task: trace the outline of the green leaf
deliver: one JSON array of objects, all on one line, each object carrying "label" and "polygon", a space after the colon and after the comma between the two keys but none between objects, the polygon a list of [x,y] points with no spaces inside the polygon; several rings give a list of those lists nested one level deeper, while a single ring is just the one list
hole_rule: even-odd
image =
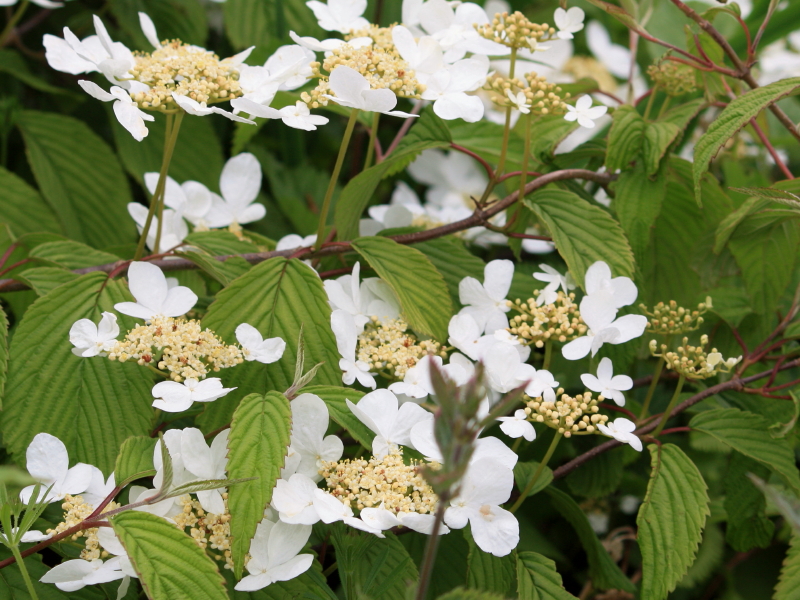
[{"label": "green leaf", "polygon": [[612,116],[613,120],[609,133],[608,148],[606,159],[606,167],[608,171],[613,172],[619,169],[627,169],[632,161],[636,160],[642,148],[644,132],[647,124],[635,107],[628,105],[622,105],[615,110]]},{"label": "green leaf", "polygon": [[779,514],[783,516],[787,523],[796,535],[800,534],[800,500],[795,496],[791,495],[786,492],[785,488],[766,483],[765,481],[751,473],[748,473],[748,477],[753,483],[758,488],[764,493],[770,504],[776,508]]},{"label": "green leaf", "polygon": [[794,535],[791,539],[789,549],[783,563],[779,580],[775,588],[775,594],[772,600],[797,600],[800,595],[800,536]]},{"label": "green leaf", "polygon": [[224,4],[224,21],[227,35],[232,44],[238,49],[254,45],[264,46],[269,45],[272,49],[277,48],[281,40],[288,41],[288,31],[293,30],[305,36],[312,36],[320,39],[325,34],[318,25],[313,13],[299,0],[233,0]]},{"label": "green leaf", "polygon": [[353,247],[394,291],[400,301],[404,317],[412,329],[422,334],[431,336],[443,343],[447,338],[448,326],[453,310],[448,291],[442,276],[422,252],[412,247],[401,245],[388,238],[376,237],[363,237],[352,242]]},{"label": "green leaf", "polygon": [[[555,150],[562,141],[579,126],[576,122],[568,122],[560,115],[531,115],[531,145],[530,149],[532,156],[541,162],[547,162],[552,160]],[[524,124],[524,118],[517,122]]]},{"label": "green leaf", "polygon": [[14,276],[15,279],[26,284],[34,290],[38,296],[44,296],[62,284],[78,279],[79,275],[63,269],[54,267],[36,267],[38,268],[28,269],[19,274]]},{"label": "green leaf", "polygon": [[340,426],[346,429],[355,440],[368,450],[372,448],[372,441],[375,434],[354,415],[347,406],[345,400],[348,399],[355,404],[364,396],[364,392],[350,388],[330,386],[310,386],[303,389],[303,393],[310,393],[318,396],[326,403],[331,419]]},{"label": "green leaf", "polygon": [[[540,463],[536,461],[518,461],[514,467],[514,478],[518,489],[524,490],[538,468]],[[544,489],[552,483],[553,479],[553,475],[552,471],[549,467],[545,466],[534,486],[527,497],[533,496]]]},{"label": "green leaf", "polygon": [[699,205],[702,201],[700,184],[703,176],[708,170],[710,161],[730,138],[763,110],[795,90],[800,84],[800,76],[777,81],[749,91],[732,101],[728,105],[711,124],[695,145],[693,175],[695,196]]},{"label": "green leaf", "polygon": [[233,280],[247,272],[250,267],[250,263],[239,257],[233,257],[224,261],[218,260],[209,254],[190,251],[184,251],[180,252],[176,252],[177,255],[187,259],[194,263],[203,271],[222,285],[226,286]]},{"label": "green leaf", "polygon": [[438,597],[437,600],[505,600],[504,596],[499,594],[478,590],[474,590],[459,588],[457,588]]},{"label": "green leaf", "polygon": [[123,442],[115,464],[115,479],[118,485],[143,477],[154,475],[155,471],[153,460],[153,453],[157,439],[147,436],[135,436],[127,439]]},{"label": "green leaf", "polygon": [[235,341],[235,328],[244,321],[257,328],[264,338],[279,337],[286,341],[286,350],[278,362],[267,365],[256,362],[247,362],[221,375],[227,387],[238,386],[237,390],[210,404],[198,422],[205,431],[214,430],[230,422],[234,410],[241,398],[254,391],[287,390],[294,379],[295,360],[300,329],[303,324],[306,349],[306,361],[310,364],[324,363],[315,377],[315,383],[322,385],[341,385],[341,373],[338,367],[339,356],[334,336],[330,328],[330,307],[321,281],[316,273],[300,260],[277,257],[260,263],[219,292],[203,320],[203,326],[209,328],[231,344]]},{"label": "green leaf", "polygon": [[572,497],[552,486],[546,489],[546,493],[550,496],[551,504],[575,530],[587,555],[589,566],[589,575],[596,589],[604,590],[617,589],[633,593],[636,589],[629,579],[624,575],[595,534],[585,514]]},{"label": "green leaf", "polygon": [[[42,555],[37,553],[24,559],[25,565],[30,577],[39,600],[68,600],[75,596],[63,592],[51,584],[46,584],[39,581],[50,569],[42,563]],[[27,600],[31,599],[20,569],[16,565],[12,565],[0,571],[0,598],[11,600]],[[90,592],[85,595],[85,600],[106,600],[103,595],[89,595],[94,588],[84,588],[83,592]],[[0,546],[0,559],[4,560],[11,557],[12,553],[4,546]]]},{"label": "green leaf", "polygon": [[633,16],[620,7],[603,0],[586,0],[590,3],[600,8],[613,17],[624,24],[632,30],[637,31],[640,27]]},{"label": "green leaf", "polygon": [[56,214],[65,232],[71,238],[99,248],[135,240],[136,230],[133,220],[128,215],[126,205],[132,200],[127,180],[113,151],[82,121],[58,114],[26,110],[20,113],[17,123],[24,139],[29,162],[43,195]]},{"label": "green leaf", "polygon": [[617,489],[622,481],[624,467],[623,462],[623,452],[611,452],[602,453],[594,458],[590,469],[577,469],[567,476],[566,481],[570,489],[574,494],[590,498],[601,498],[609,495]]},{"label": "green leaf", "polygon": [[4,72],[9,74],[30,87],[42,92],[51,94],[68,95],[78,97],[78,94],[65,89],[50,85],[50,84],[33,74],[22,56],[15,50],[4,48],[0,50],[0,72]]},{"label": "green leaf", "polygon": [[561,577],[557,571],[555,563],[546,557],[534,552],[519,552],[517,558],[518,600],[575,600],[575,597],[564,589]]},{"label": "green leaf", "polygon": [[0,187],[3,191],[3,213],[0,220],[10,226],[15,235],[44,231],[56,233],[61,233],[61,229],[54,213],[37,191],[13,173],[0,166]]},{"label": "green leaf", "polygon": [[658,171],[662,160],[670,147],[679,139],[689,123],[703,107],[705,103],[704,98],[699,98],[671,109],[655,122],[648,123],[644,133],[643,152],[647,175],[651,176]]},{"label": "green leaf", "polygon": [[188,44],[204,46],[208,35],[208,25],[206,21],[206,13],[202,6],[193,0],[110,0],[109,6],[117,24],[134,43],[137,48],[147,51],[151,50],[151,45],[144,36],[139,25],[138,12],[144,12],[150,16],[154,22],[160,40],[178,39]]},{"label": "green leaf", "polygon": [[347,598],[373,597],[383,600],[406,600],[406,590],[418,580],[418,574],[416,566],[406,550],[394,534],[387,531],[384,539],[348,528],[337,522],[332,529],[332,538],[336,553],[339,572]]},{"label": "green leaf", "polygon": [[770,200],[795,208],[800,208],[800,197],[796,194],[783,190],[779,189],[759,187],[754,188],[750,187],[743,188],[735,187],[730,187],[732,191],[750,196],[754,196]]},{"label": "green leaf", "polygon": [[287,581],[275,582],[260,590],[253,592],[240,592],[233,589],[236,583],[233,573],[228,569],[223,569],[223,576],[227,579],[228,593],[232,600],[337,600],[337,597],[327,584],[325,579],[317,568],[318,563],[315,562],[310,569],[299,576]]},{"label": "green leaf", "polygon": [[790,282],[794,268],[800,235],[797,222],[787,219],[779,214],[764,212],[749,216],[737,227],[728,244],[731,251],[742,271],[742,275],[750,300],[750,305],[757,314],[767,314],[773,311]]},{"label": "green leaf", "polygon": [[800,474],[795,463],[794,453],[787,440],[773,439],[769,431],[770,422],[764,417],[734,408],[703,411],[691,419],[690,427],[709,434],[733,449],[761,463],[780,475],[795,492],[800,492]]},{"label": "green leaf", "polygon": [[643,598],[654,600],[664,600],[683,577],[694,560],[706,518],[709,514],[707,487],[698,469],[679,447],[672,444],[665,444],[660,447],[654,444],[648,446],[651,456],[652,472],[644,501],[640,507],[637,518],[639,546],[642,554],[643,573],[641,593]]},{"label": "green leaf", "polygon": [[[93,464],[108,475],[113,469],[120,446],[128,437],[149,434],[152,418],[151,375],[133,362],[121,363],[100,357],[83,358],[73,355],[69,341],[69,330],[77,319],[88,318],[97,323],[101,312],[113,310],[113,304],[132,299],[123,283],[107,279],[105,273],[90,273],[60,286],[34,302],[18,325],[11,344],[8,385],[1,425],[5,444],[17,461],[21,461],[27,446],[37,433],[47,432],[61,439],[67,447],[71,461]],[[123,316],[119,320],[122,331],[132,327],[133,320]]]},{"label": "green leaf", "polygon": [[634,268],[634,258],[630,246],[620,225],[605,211],[591,204],[574,193],[556,189],[548,189],[535,193],[523,202],[546,224],[552,236],[560,255],[564,258],[575,281],[583,288],[584,282],[584,275],[589,266],[597,261],[604,261],[610,266],[614,276],[633,276]]},{"label": "green leaf", "polygon": [[5,383],[7,378],[9,353],[8,352],[8,334],[9,326],[8,319],[2,305],[0,305],[0,410],[3,406],[3,402]]},{"label": "green leaf", "polygon": [[725,536],[717,525],[709,523],[703,533],[703,540],[699,547],[696,559],[678,584],[678,588],[695,588],[709,579],[719,568],[725,556]]},{"label": "green leaf", "polygon": [[265,395],[250,394],[242,400],[234,415],[228,440],[228,455],[227,474],[232,479],[256,477],[258,479],[231,486],[228,492],[228,504],[231,516],[232,557],[237,578],[241,577],[245,557],[259,522],[263,519],[265,510],[271,500],[272,490],[283,466],[291,431],[291,410],[288,400],[279,392],[270,392]]},{"label": "green leaf", "polygon": [[726,495],[724,505],[727,516],[726,540],[736,552],[745,552],[755,547],[766,548],[771,541],[774,531],[774,523],[765,516],[766,501],[764,495],[752,482],[746,474],[751,473],[763,479],[769,478],[769,468],[738,452],[732,452],[727,472],[723,481]]},{"label": "green leaf", "polygon": [[84,244],[70,240],[41,243],[30,251],[29,257],[38,258],[61,266],[67,269],[78,269],[120,261],[119,257],[113,254],[94,249]]},{"label": "green leaf", "polygon": [[378,185],[383,178],[391,175],[404,168],[424,150],[449,147],[451,143],[450,133],[441,120],[431,111],[426,111],[395,150],[382,162],[364,171],[349,181],[342,191],[334,209],[334,226],[339,240],[351,240],[357,237],[360,218],[371,200]]},{"label": "green leaf", "polygon": [[462,531],[469,546],[467,577],[467,584],[468,588],[497,593],[505,597],[511,597],[515,594],[517,587],[516,553],[512,552],[504,557],[497,557],[481,550],[474,541],[470,528],[466,528]]},{"label": "green leaf", "polygon": [[644,253],[650,242],[655,222],[660,213],[666,192],[667,179],[663,173],[653,181],[649,177],[643,164],[639,161],[634,169],[622,172],[615,184],[615,197],[613,201],[613,206],[621,225],[629,240],[635,256],[639,257]]},{"label": "green leaf", "polygon": [[459,288],[460,281],[465,277],[472,277],[482,281],[484,274],[485,265],[483,261],[468,250],[463,241],[453,236],[446,236],[413,245],[414,248],[426,255],[429,260],[444,278],[454,306],[460,305]]},{"label": "green leaf", "polygon": [[216,565],[191,537],[161,517],[141,511],[124,511],[111,519],[112,527],[126,550],[147,596],[155,600],[228,600],[223,579]]},{"label": "green leaf", "polygon": [[[793,402],[794,410],[791,419],[786,423],[779,422],[770,426],[770,433],[773,438],[779,439],[783,438],[791,432],[793,431],[800,415],[800,396],[794,391],[788,390]],[[785,337],[789,337],[785,331]],[[788,332],[788,327],[786,331]]]}]

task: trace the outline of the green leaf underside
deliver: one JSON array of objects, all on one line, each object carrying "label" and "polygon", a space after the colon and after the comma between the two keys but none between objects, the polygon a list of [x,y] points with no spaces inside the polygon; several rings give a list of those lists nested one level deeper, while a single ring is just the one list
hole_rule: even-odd
[{"label": "green leaf underside", "polygon": [[[72,354],[68,333],[73,323],[83,317],[99,322],[101,311],[111,311],[115,303],[131,299],[127,289],[119,281],[107,281],[105,273],[90,273],[60,286],[38,300],[29,308],[17,329],[11,344],[8,386],[5,409],[1,416],[4,441],[20,463],[27,446],[36,434],[46,431],[62,440],[67,447],[71,462],[84,462],[95,465],[107,475],[113,470],[120,445],[130,436],[149,434],[152,415],[151,377],[134,362],[118,363],[101,357],[83,358]],[[121,331],[132,328],[133,320],[123,316],[119,319]]]},{"label": "green leaf underside", "polygon": [[687,572],[696,555],[706,518],[709,514],[707,487],[697,467],[678,447],[672,444],[665,444],[660,448],[654,444],[650,446],[652,472],[646,495],[637,515],[638,537],[643,562],[642,597],[654,600],[662,600],[672,591]]},{"label": "green leaf underside", "polygon": [[557,571],[555,563],[546,557],[534,552],[519,552],[517,558],[518,597],[521,600],[575,600],[575,597],[564,589],[561,577]]},{"label": "green leaf underside", "polygon": [[448,324],[453,311],[449,293],[443,278],[423,253],[414,248],[401,245],[387,238],[375,237],[366,237],[354,240],[351,245],[369,264],[383,281],[390,285],[399,299],[404,316],[410,327],[419,333],[431,336],[443,343],[447,338]]},{"label": "green leaf underside", "polygon": [[265,509],[271,500],[272,490],[284,464],[286,449],[290,442],[291,422],[291,410],[288,400],[279,392],[270,392],[265,395],[250,394],[242,400],[234,414],[228,441],[228,457],[227,474],[230,479],[257,477],[258,479],[233,485],[228,490],[228,502],[231,518],[232,556],[236,575],[240,578],[244,564],[244,559],[259,522],[263,519]]},{"label": "green leaf underside", "polygon": [[113,528],[126,550],[130,559],[149,598],[156,600],[227,600],[223,579],[216,565],[203,549],[189,536],[161,517],[140,511],[127,511],[119,514],[111,520]]},{"label": "green leaf underside", "polygon": [[135,436],[127,439],[123,442],[115,464],[115,480],[119,486],[133,477],[140,477],[150,473],[155,474],[153,454],[157,439],[147,436]]}]

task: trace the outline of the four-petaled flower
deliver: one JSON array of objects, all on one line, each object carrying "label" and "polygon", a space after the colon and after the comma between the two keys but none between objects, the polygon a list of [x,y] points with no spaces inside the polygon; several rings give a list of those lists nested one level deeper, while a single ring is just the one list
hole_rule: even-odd
[{"label": "four-petaled flower", "polygon": [[481,331],[491,334],[500,329],[508,328],[508,320],[505,314],[511,309],[507,304],[506,297],[509,291],[514,272],[514,263],[508,260],[495,260],[486,264],[484,271],[484,280],[483,284],[471,277],[465,277],[459,284],[459,295],[461,303],[465,305],[458,314],[468,314],[474,318]]},{"label": "four-petaled flower", "polygon": [[613,365],[611,359],[606,357],[601,360],[597,369],[597,377],[590,374],[582,374],[581,379],[585,386],[592,391],[599,393],[604,397],[613,399],[616,404],[620,406],[625,406],[625,398],[622,392],[633,388],[633,381],[628,375],[619,375],[613,376]]},{"label": "four-petaled flower", "polygon": [[385,389],[378,389],[362,397],[358,404],[352,403],[348,398],[345,402],[353,414],[365,425],[376,434],[372,444],[373,455],[378,458],[382,458],[391,452],[393,448],[401,445],[413,447],[410,437],[410,431],[418,422],[433,419],[433,415],[418,405],[410,402],[404,404],[398,408],[398,400],[394,393]]},{"label": "four-petaled flower", "polygon": [[281,522],[275,523],[264,518],[258,526],[254,537],[251,541],[249,551],[250,559],[245,566],[249,574],[235,585],[235,590],[244,592],[257,591],[275,582],[291,580],[307,571],[313,562],[314,556],[310,554],[299,554],[310,537],[312,528],[307,525],[292,525]]},{"label": "four-petaled flower", "polygon": [[282,357],[286,347],[286,343],[281,337],[270,338],[264,339],[258,330],[254,327],[246,323],[242,323],[236,328],[235,333],[237,339],[243,349],[245,360],[250,361],[257,361],[266,364],[270,364],[277,361]]},{"label": "four-petaled flower", "polygon": [[[569,272],[563,275],[557,270],[546,264],[540,264],[539,267],[544,272],[537,272],[533,273],[533,277],[538,280],[549,284],[541,291],[537,301],[537,305],[550,304],[554,303],[558,297],[557,293],[560,286],[566,294],[576,287]],[[587,277],[590,270],[587,270]]]},{"label": "four-petaled flower", "polygon": [[75,355],[83,357],[104,356],[113,348],[120,331],[116,315],[108,312],[103,312],[102,317],[98,325],[89,319],[80,319],[73,324],[69,333],[70,342],[75,346],[72,351]]},{"label": "four-petaled flower", "polygon": [[524,409],[517,409],[513,416],[499,417],[497,421],[501,421],[500,429],[510,437],[515,438],[523,437],[529,442],[534,440],[536,436],[536,432],[532,425],[527,419],[528,416]]},{"label": "four-petaled flower", "polygon": [[406,118],[418,116],[404,112],[392,110],[397,105],[397,97],[390,89],[371,89],[368,80],[357,71],[345,65],[340,65],[331,72],[329,79],[329,86],[335,95],[323,95],[327,98],[342,106],[372,112],[376,112]]},{"label": "four-petaled flower", "polygon": [[171,381],[163,381],[156,384],[152,390],[152,394],[155,399],[151,406],[166,412],[181,412],[187,410],[195,402],[211,402],[224,396],[237,388],[224,388],[219,378],[210,378],[200,381],[193,378],[188,378],[182,383]]},{"label": "four-petaled flower", "polygon": [[132,262],[128,268],[128,279],[130,292],[137,302],[124,302],[115,304],[114,308],[120,313],[145,320],[149,320],[158,315],[169,317],[179,317],[193,308],[198,299],[197,295],[187,287],[181,286],[170,287],[162,271],[156,266],[146,262]]},{"label": "four-petaled flower", "polygon": [[641,452],[643,448],[641,440],[633,433],[637,427],[633,422],[626,418],[620,417],[611,422],[606,425],[598,422],[597,427],[602,434],[613,438],[622,443],[628,444],[637,451]]},{"label": "four-petaled flower", "polygon": [[592,98],[588,95],[584,95],[579,98],[574,106],[567,104],[566,107],[568,112],[563,118],[568,121],[577,121],[579,125],[585,128],[591,129],[595,127],[595,121],[607,113],[607,107],[603,105],[592,107]]},{"label": "four-petaled flower", "polygon": [[558,30],[557,36],[561,39],[573,39],[575,33],[584,29],[584,23],[585,13],[580,7],[572,7],[568,10],[559,7],[555,10],[554,17],[554,22]]},{"label": "four-petaled flower", "polygon": [[[36,500],[40,502],[52,502],[62,499],[68,494],[74,495],[79,494],[88,488],[92,479],[92,466],[84,463],[79,463],[69,469],[69,459],[66,447],[58,438],[47,433],[39,433],[33,438],[26,451],[26,464],[28,471],[33,478],[40,483],[39,495]],[[24,488],[20,493],[20,499],[27,504],[33,494],[35,485]],[[49,492],[45,493],[49,486]]]},{"label": "four-petaled flower", "polygon": [[506,94],[509,100],[520,113],[525,114],[530,114],[530,105],[528,104],[528,100],[524,93],[522,92],[517,93],[516,95],[510,90],[506,90]]}]

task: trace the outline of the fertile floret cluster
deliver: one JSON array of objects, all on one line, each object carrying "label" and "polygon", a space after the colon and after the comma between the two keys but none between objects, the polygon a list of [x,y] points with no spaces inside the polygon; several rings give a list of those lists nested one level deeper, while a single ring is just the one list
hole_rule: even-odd
[{"label": "fertile floret cluster", "polygon": [[172,96],[173,92],[193,99],[199,102],[208,104],[230,100],[242,95],[238,79],[238,73],[229,59],[222,60],[214,53],[199,47],[185,44],[177,39],[163,43],[162,47],[150,53],[134,52],[135,65],[130,72],[137,81],[147,84],[151,88],[146,92],[132,93],[132,98],[141,109],[168,111],[178,109]]},{"label": "fertile floret cluster", "polygon": [[[62,505],[64,511],[63,521],[54,528],[46,530],[48,534],[57,535],[79,524],[91,515],[94,511],[94,507],[90,504],[86,503],[81,495],[71,495],[67,494]],[[85,546],[79,557],[87,561],[105,557],[108,554],[101,549],[97,536],[98,528],[89,528],[75,533],[69,538],[74,541],[85,536]],[[113,510],[119,507],[118,503],[110,502],[101,512]]]},{"label": "fertile floret cluster", "polygon": [[694,92],[697,88],[696,81],[695,72],[691,67],[671,61],[664,61],[657,64],[650,65],[647,70],[648,75],[659,88],[667,94],[674,97]]},{"label": "fertile floret cluster", "polygon": [[199,501],[187,494],[178,498],[178,502],[182,507],[182,511],[172,518],[180,529],[189,529],[188,533],[201,548],[214,551],[209,554],[216,560],[225,562],[224,568],[233,569],[231,550],[230,521],[231,516],[228,510],[228,494],[223,492],[222,496],[225,507],[225,513],[218,515],[204,511]]},{"label": "fertile floret cluster", "polygon": [[433,340],[418,340],[414,334],[408,331],[408,324],[401,319],[386,319],[381,321],[376,317],[372,317],[371,321],[367,323],[364,330],[358,337],[357,360],[367,363],[370,371],[382,372],[389,378],[403,379],[408,369],[414,367],[421,358],[429,354],[437,355],[445,358],[446,354],[439,343]]},{"label": "fertile floret cluster", "polygon": [[485,38],[512,48],[524,48],[535,52],[539,41],[555,38],[556,30],[547,24],[539,24],[531,22],[525,15],[518,11],[510,14],[506,12],[496,14],[490,23],[476,26],[478,33]]},{"label": "fertile floret cluster", "polygon": [[556,430],[564,436],[594,434],[598,432],[597,424],[605,424],[608,420],[608,416],[599,414],[599,404],[605,398],[601,395],[594,399],[592,392],[586,392],[572,397],[565,393],[563,389],[558,389],[557,394],[558,398],[554,402],[542,401],[542,398],[535,398],[528,401],[525,411],[528,415],[534,415],[531,420],[542,423]]},{"label": "fertile floret cluster", "polygon": [[681,307],[673,300],[666,304],[660,301],[650,312],[645,304],[639,304],[640,308],[648,318],[647,331],[651,333],[668,335],[686,333],[698,329],[703,322],[702,316],[711,306],[711,299],[709,296],[704,303],[700,303],[695,311]]},{"label": "fertile floret cluster", "polygon": [[[344,460],[336,462],[324,462],[320,472],[326,480],[329,492],[340,500],[348,502],[353,509],[361,509],[381,506],[395,513],[406,512],[414,512],[422,514],[433,514],[436,509],[438,498],[431,487],[420,474],[418,464],[413,460],[409,465],[404,464],[402,450],[396,449],[391,453],[381,458]],[[437,464],[431,463],[436,468]]]},{"label": "fertile floret cluster", "polygon": [[663,357],[668,368],[677,372],[688,379],[696,380],[709,378],[721,373],[731,372],[734,367],[743,357],[724,359],[715,347],[710,352],[706,352],[704,348],[708,343],[708,335],[703,335],[698,346],[689,345],[689,339],[684,337],[681,345],[674,351],[668,351],[667,344],[661,344],[660,349],[655,339],[650,342],[650,350],[653,355]]},{"label": "fertile floret cluster", "polygon": [[508,301],[508,305],[521,314],[510,319],[509,332],[519,338],[522,343],[540,348],[548,341],[566,342],[586,334],[587,325],[582,321],[578,305],[574,302],[576,294],[559,291],[555,302],[548,304],[538,305],[537,301],[540,291],[535,289],[533,297],[523,301],[517,298],[514,302]]},{"label": "fertile floret cluster", "polygon": [[240,364],[245,359],[240,346],[226,344],[209,329],[203,329],[199,321],[168,317],[157,316],[147,323],[139,325],[127,333],[124,339],[116,343],[108,355],[109,359],[124,362],[134,359],[141,365],[157,365],[158,369],[169,372],[169,376],[174,380],[179,382],[186,378],[204,379],[210,371],[217,371]]},{"label": "fertile floret cluster", "polygon": [[567,109],[564,100],[570,97],[570,93],[565,93],[561,97],[562,89],[555,84],[547,82],[546,78],[534,72],[525,73],[523,78],[509,78],[498,76],[488,79],[483,89],[493,92],[490,96],[492,102],[502,107],[510,107],[519,109],[526,113],[541,114],[564,114]]}]

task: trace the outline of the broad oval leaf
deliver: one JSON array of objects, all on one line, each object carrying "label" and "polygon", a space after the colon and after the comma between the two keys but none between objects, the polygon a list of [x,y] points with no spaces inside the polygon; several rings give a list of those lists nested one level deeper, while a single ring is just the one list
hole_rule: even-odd
[{"label": "broad oval leaf", "polygon": [[655,222],[660,213],[666,193],[667,178],[663,172],[654,180],[650,179],[641,161],[634,169],[621,173],[615,185],[616,194],[613,202],[613,206],[622,227],[627,235],[634,253],[638,257],[643,255],[650,242]]},{"label": "broad oval leaf", "polygon": [[463,534],[468,544],[469,550],[467,564],[467,584],[469,588],[501,594],[505,598],[512,597],[516,591],[517,587],[516,553],[512,552],[506,556],[498,557],[483,551],[476,544],[471,533],[471,529],[468,527],[463,530]]},{"label": "broad oval leaf", "polygon": [[646,123],[635,107],[628,105],[622,105],[613,112],[613,122],[609,132],[608,149],[606,157],[606,167],[609,172],[614,172],[620,169],[626,169],[632,161],[636,160],[642,149]]},{"label": "broad oval leaf", "polygon": [[575,600],[575,597],[564,589],[561,576],[557,571],[555,563],[551,560],[540,554],[533,552],[519,552],[517,558],[518,600]]},{"label": "broad oval leaf", "polygon": [[2,221],[9,225],[15,235],[44,231],[56,233],[62,232],[55,215],[38,192],[13,173],[0,166],[0,187],[3,191],[3,208]]}]

